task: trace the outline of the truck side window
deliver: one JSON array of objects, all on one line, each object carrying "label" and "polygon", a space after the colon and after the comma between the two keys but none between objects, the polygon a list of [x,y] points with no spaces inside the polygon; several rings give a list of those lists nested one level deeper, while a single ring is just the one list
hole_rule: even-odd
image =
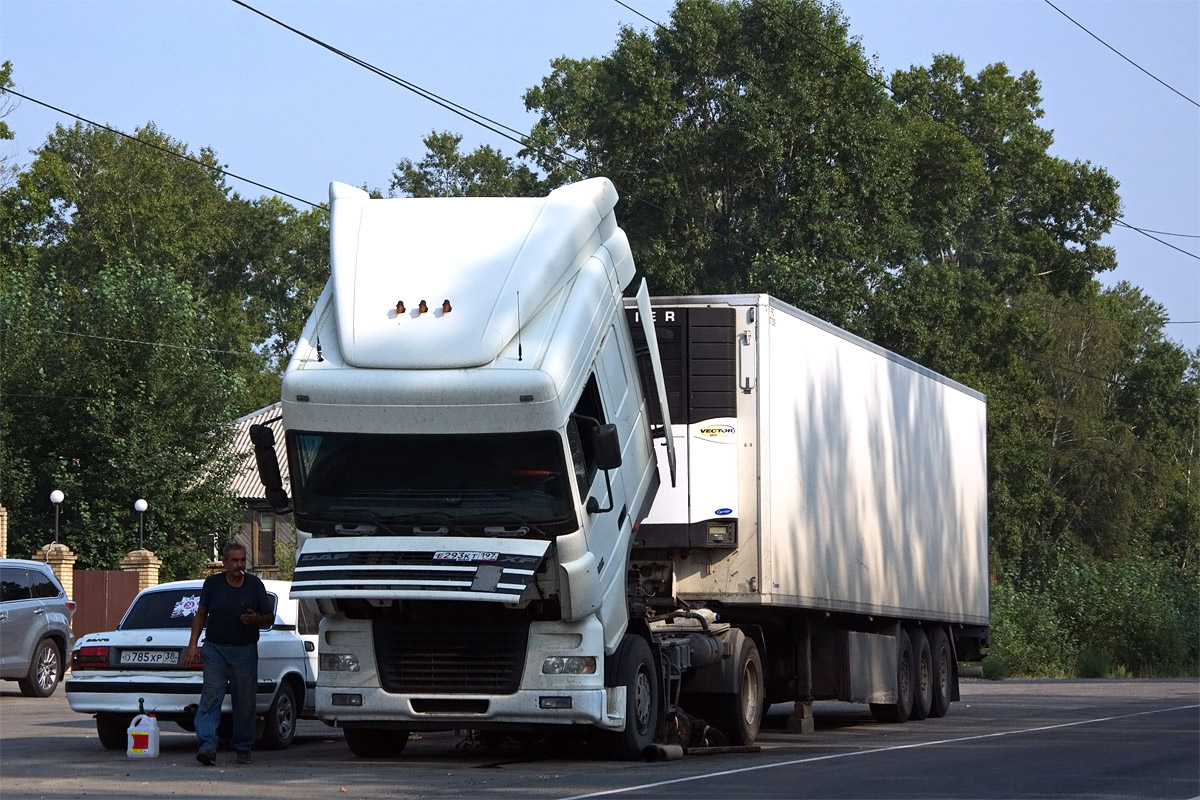
[{"label": "truck side window", "polygon": [[592,419],[604,424],[605,419],[596,378],[593,373],[589,378],[582,395],[567,426],[567,436],[581,500],[586,498],[597,472],[597,466],[590,427]]}]

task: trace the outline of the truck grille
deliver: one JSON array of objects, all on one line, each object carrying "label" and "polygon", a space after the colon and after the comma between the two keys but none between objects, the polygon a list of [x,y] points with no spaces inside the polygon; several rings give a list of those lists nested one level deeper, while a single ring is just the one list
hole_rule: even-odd
[{"label": "truck grille", "polygon": [[375,649],[382,688],[390,693],[474,693],[511,694],[517,692],[524,666],[528,629],[527,622],[477,624],[394,621],[376,620],[373,625]]}]

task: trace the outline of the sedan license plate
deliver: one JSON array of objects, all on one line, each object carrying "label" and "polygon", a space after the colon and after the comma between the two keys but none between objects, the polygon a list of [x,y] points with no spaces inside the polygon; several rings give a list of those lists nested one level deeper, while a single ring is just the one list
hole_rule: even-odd
[{"label": "sedan license plate", "polygon": [[120,664],[125,665],[178,665],[179,651],[153,650],[126,650],[121,653]]}]

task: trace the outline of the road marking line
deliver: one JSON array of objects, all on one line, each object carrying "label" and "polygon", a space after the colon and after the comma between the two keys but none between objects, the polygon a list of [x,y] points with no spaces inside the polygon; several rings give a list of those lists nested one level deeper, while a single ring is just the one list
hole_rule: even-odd
[{"label": "road marking line", "polygon": [[1200,708],[1200,703],[1181,706],[1031,728],[975,735],[958,738],[892,746],[868,750],[861,750],[818,756],[702,774],[663,781],[566,797],[559,800],[582,800],[656,788],[664,786],[757,771],[837,759],[964,742],[1022,734],[1034,733],[1149,715]]}]

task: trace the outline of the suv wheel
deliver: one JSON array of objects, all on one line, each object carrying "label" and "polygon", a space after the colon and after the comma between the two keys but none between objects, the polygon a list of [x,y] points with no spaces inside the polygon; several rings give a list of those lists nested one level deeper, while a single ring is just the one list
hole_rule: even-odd
[{"label": "suv wheel", "polygon": [[25,697],[48,697],[54,692],[61,679],[63,671],[62,658],[57,644],[50,638],[41,639],[36,649],[26,677],[18,680],[20,691]]}]

